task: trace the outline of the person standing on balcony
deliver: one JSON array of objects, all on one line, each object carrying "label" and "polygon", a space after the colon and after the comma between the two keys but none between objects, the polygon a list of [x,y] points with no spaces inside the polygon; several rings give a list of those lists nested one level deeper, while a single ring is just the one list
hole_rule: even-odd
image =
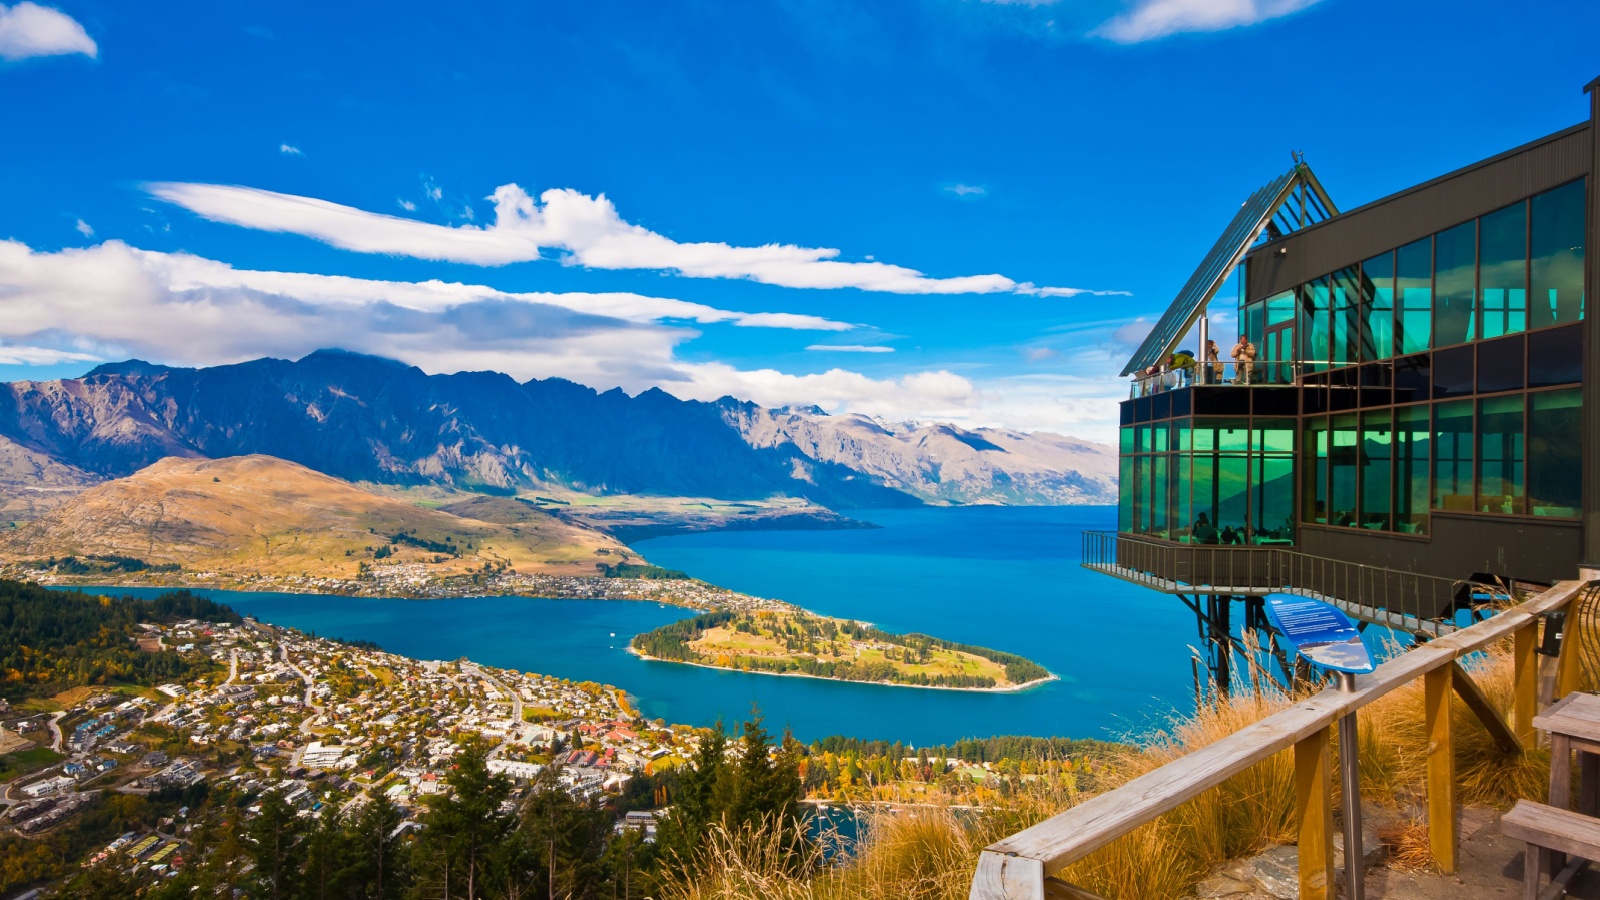
[{"label": "person standing on balcony", "polygon": [[1235,361],[1236,371],[1235,383],[1248,385],[1252,382],[1253,370],[1253,364],[1258,355],[1256,347],[1247,336],[1241,335],[1230,354]]},{"label": "person standing on balcony", "polygon": [[1205,364],[1202,370],[1202,382],[1208,384],[1220,383],[1223,375],[1223,368],[1219,360],[1219,348],[1215,341],[1208,338],[1202,350],[1202,359]]}]

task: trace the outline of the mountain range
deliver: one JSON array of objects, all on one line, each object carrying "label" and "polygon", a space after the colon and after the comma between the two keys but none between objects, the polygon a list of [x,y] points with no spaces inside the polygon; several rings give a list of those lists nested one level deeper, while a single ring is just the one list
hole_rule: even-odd
[{"label": "mountain range", "polygon": [[707,402],[681,400],[655,388],[632,397],[619,389],[601,392],[559,378],[519,382],[503,374],[482,371],[433,376],[397,361],[325,349],[295,361],[268,358],[209,368],[168,367],[135,360],[102,365],[80,378],[0,384],[0,516],[30,519],[93,484],[126,476],[167,457],[198,459],[260,454],[281,458],[348,481],[400,486],[430,485],[491,494],[557,488],[597,495],[623,494],[731,498],[796,497],[836,509],[950,503],[1113,503],[1117,460],[1110,447],[1056,435],[934,425],[892,424],[857,415],[831,417],[816,409],[770,409],[730,398]]}]

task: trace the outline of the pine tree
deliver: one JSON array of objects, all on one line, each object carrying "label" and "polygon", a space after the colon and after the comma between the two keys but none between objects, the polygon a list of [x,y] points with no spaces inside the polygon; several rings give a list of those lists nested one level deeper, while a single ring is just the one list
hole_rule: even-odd
[{"label": "pine tree", "polygon": [[399,856],[399,836],[394,833],[403,820],[401,812],[385,795],[379,794],[366,803],[349,829],[348,861],[344,879],[350,890],[350,896],[368,900],[393,900],[400,896],[404,881]]},{"label": "pine tree", "polygon": [[297,895],[299,874],[293,849],[304,829],[295,809],[284,798],[281,791],[271,790],[262,797],[259,814],[248,825],[247,848],[255,864],[255,877],[263,900],[287,900]]},{"label": "pine tree", "polygon": [[509,795],[511,784],[504,776],[490,773],[487,768],[488,747],[479,741],[466,746],[455,758],[455,767],[448,779],[449,792],[431,797],[417,851],[439,874],[445,900],[455,896],[476,900],[482,891],[479,882],[492,858],[492,850],[510,831],[514,823],[511,817],[500,812],[500,808]]}]

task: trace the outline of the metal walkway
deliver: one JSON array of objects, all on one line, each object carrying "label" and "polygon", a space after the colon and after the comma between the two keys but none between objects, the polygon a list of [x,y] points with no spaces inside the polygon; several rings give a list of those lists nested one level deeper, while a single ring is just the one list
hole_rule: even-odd
[{"label": "metal walkway", "polygon": [[1173,595],[1252,598],[1272,593],[1289,593],[1326,601],[1345,611],[1354,620],[1436,638],[1460,630],[1454,621],[1462,609],[1481,610],[1500,599],[1511,600],[1502,588],[1312,556],[1287,547],[1268,545],[1214,545],[1185,543],[1107,532],[1084,532],[1081,564],[1088,569],[1154,590]]},{"label": "metal walkway", "polygon": [[1354,620],[1379,625],[1413,634],[1426,634],[1432,637],[1441,637],[1460,629],[1457,625],[1438,619],[1427,619],[1379,606],[1367,605],[1324,594],[1317,591],[1288,585],[1282,586],[1193,584],[1171,580],[1115,564],[1098,564],[1085,562],[1082,567],[1164,593],[1179,595],[1262,596],[1271,593],[1287,593],[1325,601],[1341,609]]}]

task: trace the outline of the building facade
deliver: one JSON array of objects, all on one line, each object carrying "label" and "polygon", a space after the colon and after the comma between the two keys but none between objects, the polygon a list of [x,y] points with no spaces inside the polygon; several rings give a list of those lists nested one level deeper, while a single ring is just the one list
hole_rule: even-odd
[{"label": "building facade", "polygon": [[[1085,565],[1180,593],[1208,594],[1301,587],[1375,608],[1385,604],[1384,591],[1340,589],[1323,568],[1318,585],[1295,584],[1290,574],[1317,561],[1434,578],[1457,585],[1406,611],[1421,619],[1444,619],[1471,597],[1461,582],[1535,585],[1575,577],[1583,564],[1600,562],[1600,350],[1600,320],[1585,315],[1586,298],[1600,281],[1600,254],[1593,249],[1600,187],[1600,86],[1589,84],[1590,120],[1363,206],[1339,212],[1303,161],[1251,198],[1123,373],[1134,376],[1132,396],[1121,405],[1121,489],[1117,539],[1085,541]],[[1224,346],[1215,366],[1203,359],[1208,305],[1235,302],[1242,332],[1255,347],[1255,360],[1235,363]],[[1215,296],[1230,273],[1237,273],[1238,298]]]}]

